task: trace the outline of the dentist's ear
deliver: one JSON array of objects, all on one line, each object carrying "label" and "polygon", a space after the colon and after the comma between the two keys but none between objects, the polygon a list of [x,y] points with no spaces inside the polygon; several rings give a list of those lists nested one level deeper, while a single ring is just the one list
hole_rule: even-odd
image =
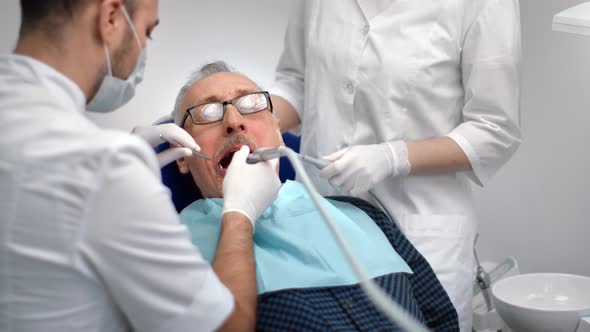
[{"label": "dentist's ear", "polygon": [[177,165],[181,174],[188,174],[190,171],[188,164],[187,158],[183,158],[185,157],[181,158],[178,158],[180,159],[176,160]]},{"label": "dentist's ear", "polygon": [[98,8],[98,36],[100,39],[100,43],[108,46],[109,50],[114,50],[122,43],[127,32],[127,23],[122,13],[121,8],[124,5],[118,0],[102,0]]}]

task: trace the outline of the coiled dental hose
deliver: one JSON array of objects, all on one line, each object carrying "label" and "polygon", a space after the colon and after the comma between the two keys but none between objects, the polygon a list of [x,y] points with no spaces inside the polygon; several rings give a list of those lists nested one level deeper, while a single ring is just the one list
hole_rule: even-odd
[{"label": "coiled dental hose", "polygon": [[372,280],[368,278],[364,269],[353,255],[344,238],[327,211],[327,210],[321,203],[321,197],[310,180],[305,170],[301,161],[301,156],[289,148],[282,146],[276,149],[280,156],[286,156],[292,164],[295,171],[304,185],[310,196],[313,202],[319,211],[337,243],[343,252],[356,276],[360,281],[360,285],[363,290],[369,299],[375,306],[379,310],[391,321],[399,325],[399,327],[408,332],[429,332],[429,329],[409,314],[398,304]]}]

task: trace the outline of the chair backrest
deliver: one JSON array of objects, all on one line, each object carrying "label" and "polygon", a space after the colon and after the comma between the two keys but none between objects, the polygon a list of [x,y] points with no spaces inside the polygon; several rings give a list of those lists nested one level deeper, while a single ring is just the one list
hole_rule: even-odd
[{"label": "chair backrest", "polygon": [[[179,212],[187,206],[198,199],[202,198],[202,194],[194,182],[191,174],[181,174],[175,162],[161,168],[162,180],[163,184],[167,186],[171,191],[173,202],[178,212]],[[295,179],[295,173],[292,166],[287,158],[281,158],[280,164],[279,175],[282,182]],[[283,136],[284,141],[287,146],[297,152],[299,152],[300,144],[300,137],[286,132]],[[155,149],[157,153],[165,150],[169,148],[169,143],[162,143]]]}]

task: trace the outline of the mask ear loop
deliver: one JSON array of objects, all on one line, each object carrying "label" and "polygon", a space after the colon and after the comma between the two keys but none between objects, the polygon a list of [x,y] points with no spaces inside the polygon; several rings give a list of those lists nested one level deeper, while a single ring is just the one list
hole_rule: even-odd
[{"label": "mask ear loop", "polygon": [[142,50],[143,47],[142,46],[139,37],[131,19],[124,5],[121,7],[124,17],[125,17],[134,36],[138,45],[140,50]]},{"label": "mask ear loop", "polygon": [[109,53],[109,50],[105,43],[103,45],[105,53],[105,55],[107,63],[108,72],[109,76],[113,77],[112,72],[112,68],[111,61]]}]

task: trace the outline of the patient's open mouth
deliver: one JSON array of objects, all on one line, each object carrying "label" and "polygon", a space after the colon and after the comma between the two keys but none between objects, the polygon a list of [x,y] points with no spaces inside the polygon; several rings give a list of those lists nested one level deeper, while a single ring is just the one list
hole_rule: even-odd
[{"label": "patient's open mouth", "polygon": [[229,152],[225,154],[225,156],[221,159],[219,163],[219,167],[226,170],[229,166],[236,151],[229,151]]},{"label": "patient's open mouth", "polygon": [[[217,164],[218,166],[218,170],[221,174],[223,176],[225,175],[232,161],[233,157],[236,152],[240,150],[241,147],[245,145],[246,144],[236,144],[238,145],[233,145],[229,147],[221,154],[221,158],[219,160]],[[249,147],[251,153],[253,151],[252,147]]]}]

